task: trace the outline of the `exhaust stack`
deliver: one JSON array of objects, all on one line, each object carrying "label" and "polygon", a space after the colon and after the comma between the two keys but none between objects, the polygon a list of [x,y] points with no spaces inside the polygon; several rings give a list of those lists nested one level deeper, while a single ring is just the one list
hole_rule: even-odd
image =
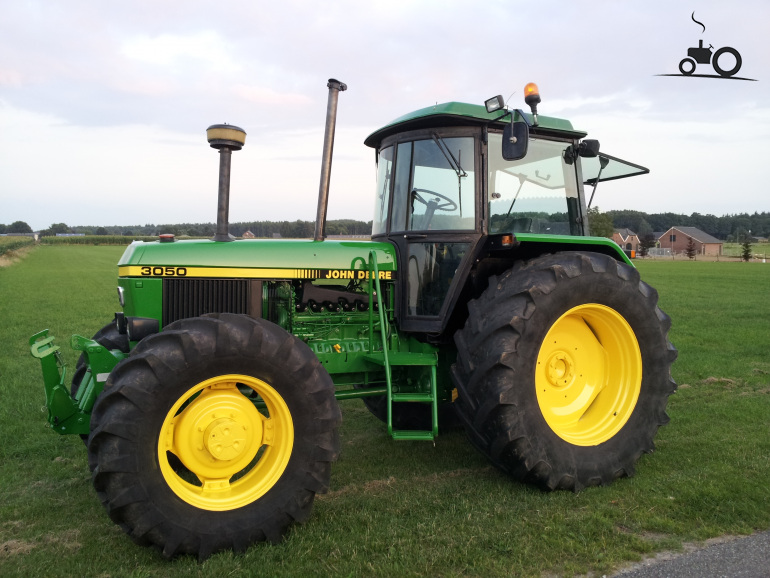
[{"label": "exhaust stack", "polygon": [[216,233],[212,240],[223,242],[233,241],[234,237],[229,234],[229,202],[231,159],[232,151],[238,151],[244,146],[246,134],[244,130],[236,126],[225,124],[216,124],[207,128],[207,139],[211,147],[219,150],[220,157],[219,174],[217,220],[217,226]]},{"label": "exhaust stack", "polygon": [[327,86],[329,90],[323,151],[318,203],[317,213],[314,236],[314,241],[323,241],[325,229],[329,190],[336,118],[339,92],[347,90],[347,85],[335,79],[329,79]]}]

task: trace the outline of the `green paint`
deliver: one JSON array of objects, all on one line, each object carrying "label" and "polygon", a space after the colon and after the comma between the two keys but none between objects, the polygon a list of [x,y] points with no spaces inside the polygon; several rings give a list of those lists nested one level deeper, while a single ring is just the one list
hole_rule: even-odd
[{"label": "green paint", "polygon": [[[435,117],[443,125],[447,126],[463,121],[470,121],[479,124],[497,123],[501,125],[511,122],[510,115],[506,115],[505,111],[499,110],[488,114],[484,106],[457,102],[449,102],[431,106],[408,113],[392,121],[368,136],[364,142],[367,146],[376,148],[385,136],[404,130],[410,130],[410,126],[419,121],[424,121],[430,117]],[[571,122],[567,120],[553,117],[538,115],[538,128],[561,132],[566,136],[577,138],[583,138],[587,133],[573,129]],[[530,126],[533,121],[532,115],[521,111],[514,111],[514,121],[525,119]]]},{"label": "green paint", "polygon": [[71,396],[68,388],[69,372],[59,353],[60,347],[53,345],[54,336],[48,336],[48,330],[44,330],[31,337],[29,342],[32,355],[41,361],[43,372],[48,420],[54,430],[62,434],[88,434],[90,430],[90,415],[95,399],[102,390],[109,374],[117,363],[127,356],[117,351],[112,352],[94,341],[76,335],[72,337],[70,345],[74,350],[83,352],[88,368],[75,397]]},{"label": "green paint", "polygon": [[[123,289],[125,316],[153,318],[163,322],[164,286],[175,289],[165,296],[169,306],[177,299],[190,303],[193,298],[201,311],[178,310],[168,318],[226,310],[243,312],[272,321],[298,337],[311,348],[338,387],[338,399],[385,395],[388,401],[388,430],[395,439],[434,439],[438,430],[437,403],[452,400],[454,390],[449,369],[457,353],[451,341],[440,346],[426,343],[400,330],[396,322],[396,293],[404,287],[397,277],[397,254],[393,243],[357,240],[245,239],[228,242],[205,240],[133,242],[120,257],[118,285]],[[111,370],[126,355],[108,351],[96,342],[75,335],[70,345],[85,355],[89,366],[74,400],[69,393],[66,367],[47,332],[40,332],[30,343],[33,355],[42,361],[49,420],[58,433],[88,433],[89,413]],[[425,126],[484,125],[499,127],[512,121],[503,110],[488,114],[483,106],[451,102],[413,111],[380,128],[366,139],[365,144],[376,147],[388,135]],[[604,253],[631,264],[622,249],[606,238],[516,233],[520,255],[532,256],[544,252],[588,249]],[[421,432],[400,432],[393,430],[392,402],[429,403],[432,409],[432,429]],[[539,115],[537,130],[568,139],[580,139],[587,133],[576,131],[568,120]],[[299,298],[310,279],[318,295],[330,295],[329,302],[310,304],[309,297]],[[532,115],[513,110],[513,120],[533,123]],[[477,191],[486,200],[487,191]]]},{"label": "green paint", "polygon": [[515,237],[517,241],[523,244],[543,244],[556,245],[558,246],[547,250],[549,251],[580,250],[590,250],[603,253],[608,254],[629,265],[634,266],[631,261],[624,252],[613,240],[603,237],[576,236],[560,235],[548,235],[528,233],[516,233]]},{"label": "green paint", "polygon": [[165,265],[196,267],[241,268],[318,269],[366,269],[365,255],[371,250],[376,251],[381,270],[396,271],[395,249],[388,243],[364,241],[328,240],[321,242],[303,239],[287,240],[244,239],[225,243],[208,240],[185,240],[168,243],[153,242],[147,243],[139,241],[131,244],[120,259],[118,266]]},{"label": "green paint", "polygon": [[125,305],[123,308],[124,314],[128,317],[146,317],[158,319],[162,318],[162,279],[150,279],[118,278],[118,285],[124,289]]}]

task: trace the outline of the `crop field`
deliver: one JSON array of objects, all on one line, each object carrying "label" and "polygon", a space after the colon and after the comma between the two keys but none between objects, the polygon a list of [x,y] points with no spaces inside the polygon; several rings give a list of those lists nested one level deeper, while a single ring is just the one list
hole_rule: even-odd
[{"label": "crop field", "polygon": [[310,521],[294,528],[280,545],[259,544],[240,555],[223,552],[202,563],[187,556],[167,562],[156,550],[138,546],[109,520],[91,485],[85,446],[77,436],[60,436],[46,428],[40,363],[29,355],[28,340],[32,333],[49,327],[72,367],[78,356],[67,346],[71,333],[90,336],[112,318],[117,306],[116,265],[123,246],[49,246],[36,247],[20,261],[0,269],[0,536],[0,576],[90,576],[562,576],[607,574],[659,551],[681,549],[683,543],[724,535],[749,534],[770,526],[770,263],[646,261],[636,263],[644,279],[659,290],[661,307],[674,319],[670,339],[680,351],[673,372],[680,389],[669,401],[670,424],[658,431],[655,452],[640,459],[635,477],[577,493],[548,493],[507,479],[476,453],[460,430],[440,435],[435,442],[394,442],[357,399],[343,402],[342,455],[333,468],[330,493],[317,497]]},{"label": "crop field", "polygon": [[18,236],[0,236],[0,257],[8,254],[12,254],[16,251],[33,244],[34,240],[32,237]]}]

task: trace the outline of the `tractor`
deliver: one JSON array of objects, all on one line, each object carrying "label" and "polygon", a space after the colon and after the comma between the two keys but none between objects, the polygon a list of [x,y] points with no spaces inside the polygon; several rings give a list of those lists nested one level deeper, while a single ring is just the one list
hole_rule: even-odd
[{"label": "tractor", "polygon": [[[688,56],[679,62],[679,68],[681,73],[686,76],[692,75],[697,67],[696,63],[701,64],[712,64],[713,68],[721,77],[728,78],[733,76],[738,72],[742,65],[742,59],[738,51],[731,47],[723,47],[714,52],[711,43],[707,49],[703,45],[703,40],[701,39],[698,47],[692,47],[688,49]],[[718,64],[719,58],[724,54],[731,54],[735,60],[733,67],[730,69],[724,69]]]},{"label": "tractor", "polygon": [[360,398],[396,443],[431,441],[442,431],[463,427],[469,440],[493,465],[517,480],[545,489],[578,491],[633,475],[640,455],[652,452],[657,429],[668,421],[665,405],[676,387],[669,370],[678,353],[667,338],[671,320],[657,307],[658,293],[644,282],[625,253],[610,239],[589,236],[584,186],[646,173],[648,169],[606,154],[567,120],[538,115],[539,91],[531,82],[524,93],[530,112],[509,108],[500,95],[482,105],[448,102],[405,114],[366,137],[365,144],[376,151],[377,171],[371,240],[326,238],[325,227],[337,106],[345,84],[331,78],[314,239],[236,239],[228,232],[231,155],[245,145],[245,131],[228,123],[210,126],[206,138],[220,156],[216,235],[211,239],[181,239],[163,233],[153,242],[133,241],[118,262],[119,313],[90,339],[73,335],[70,346],[82,354],[71,374],[47,329],[30,338],[31,354],[41,361],[50,427],[58,433],[79,435],[85,440],[93,485],[110,518],[138,543],[157,546],[167,558],[190,553],[203,559],[221,550],[241,551],[260,541],[279,542],[290,526],[309,518],[315,495],[328,490],[332,464],[339,455],[340,400]]}]

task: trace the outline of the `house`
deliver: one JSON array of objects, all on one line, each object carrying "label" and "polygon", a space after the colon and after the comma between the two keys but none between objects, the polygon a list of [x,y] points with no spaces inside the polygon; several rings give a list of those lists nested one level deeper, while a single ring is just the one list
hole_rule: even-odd
[{"label": "house", "polygon": [[658,247],[671,249],[675,253],[685,253],[691,238],[695,247],[696,254],[703,255],[717,256],[722,254],[722,242],[714,237],[694,227],[676,226],[663,233],[658,239]]},{"label": "house", "polygon": [[242,238],[247,239],[254,239],[255,237],[255,235],[249,230],[247,230],[247,231],[243,233]]},{"label": "house", "polygon": [[616,242],[622,249],[629,250],[638,251],[640,242],[638,235],[626,227],[621,229],[615,229],[613,233],[612,240]]}]

